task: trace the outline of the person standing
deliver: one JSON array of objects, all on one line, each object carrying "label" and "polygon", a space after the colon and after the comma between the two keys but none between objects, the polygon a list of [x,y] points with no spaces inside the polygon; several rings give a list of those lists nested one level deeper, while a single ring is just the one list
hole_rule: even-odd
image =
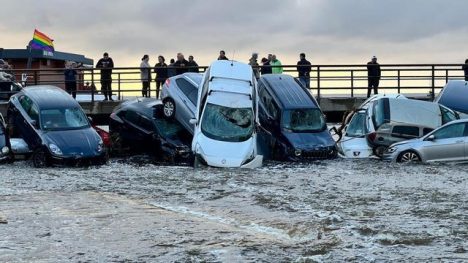
[{"label": "person standing", "polygon": [[374,90],[374,94],[378,94],[379,80],[380,82],[381,75],[381,71],[380,66],[377,62],[377,57],[373,56],[370,62],[367,63],[368,77],[368,87],[367,98],[369,98],[373,89]]},{"label": "person standing", "polygon": [[272,55],[271,58],[270,64],[272,67],[272,73],[275,74],[282,74],[283,72],[282,64],[281,63],[276,57],[276,55]]},{"label": "person standing", "polygon": [[249,64],[252,68],[256,79],[258,79],[260,78],[259,65],[257,61],[258,57],[258,53],[254,52],[253,54],[252,52],[252,56],[249,60]]},{"label": "person standing", "polygon": [[262,63],[261,71],[261,75],[271,74],[272,72],[269,60],[268,59],[264,57],[261,61]]},{"label": "person standing", "polygon": [[225,51],[223,50],[222,49],[219,53],[219,56],[217,60],[229,60],[225,55]]},{"label": "person standing", "polygon": [[174,64],[175,66],[175,60],[173,58],[170,60],[170,64],[168,65],[167,74],[168,74],[168,78],[178,75],[177,74]]},{"label": "person standing", "polygon": [[78,74],[74,67],[73,63],[69,61],[68,60],[65,64],[65,69],[64,73],[65,79],[65,88],[68,93],[75,99],[76,99],[77,84],[76,79],[77,74]]},{"label": "person standing", "polygon": [[154,72],[156,73],[155,81],[156,83],[156,98],[159,98],[160,89],[168,77],[168,73],[167,64],[165,63],[165,59],[162,55],[158,56],[158,62],[159,63],[155,64]]},{"label": "person standing", "polygon": [[297,68],[299,80],[306,88],[310,89],[310,80],[311,64],[307,59],[306,61],[306,57],[305,53],[302,53],[298,56],[300,56],[300,60],[297,63]]},{"label": "person standing", "polygon": [[142,83],[142,97],[149,97],[150,93],[150,89],[151,73],[150,69],[151,67],[149,63],[149,56],[145,54],[142,59],[142,61],[140,64],[140,76]]},{"label": "person standing", "polygon": [[466,58],[465,63],[462,67],[462,68],[464,71],[464,75],[465,81],[468,81],[468,58],[467,60]]},{"label": "person standing", "polygon": [[112,102],[112,86],[111,88],[112,80],[112,70],[114,66],[114,62],[113,62],[112,58],[110,58],[107,52],[105,52],[102,58],[97,62],[96,67],[101,69],[100,73],[101,83],[101,90],[105,98],[104,101],[111,100]]},{"label": "person standing", "polygon": [[185,59],[183,54],[182,53],[178,53],[177,56],[177,60],[174,64],[174,67],[176,67],[176,75],[179,75],[187,72],[188,71],[186,67],[187,67],[188,63],[189,62]]},{"label": "person standing", "polygon": [[199,66],[194,60],[194,58],[191,54],[188,58],[188,62],[187,65],[189,68],[188,67],[188,72],[190,72],[199,73],[199,69],[198,66]]}]

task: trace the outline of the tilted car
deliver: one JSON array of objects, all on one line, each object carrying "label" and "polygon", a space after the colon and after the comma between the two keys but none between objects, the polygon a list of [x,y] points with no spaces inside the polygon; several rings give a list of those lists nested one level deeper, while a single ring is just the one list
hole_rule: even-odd
[{"label": "tilted car", "polygon": [[201,164],[218,167],[231,167],[254,168],[262,165],[263,156],[259,155],[257,149],[257,137],[258,111],[256,81],[252,68],[248,64],[232,61],[220,61],[212,63],[206,72],[199,90],[196,115],[190,122],[195,125],[192,149],[195,156],[194,166]]},{"label": "tilted car", "polygon": [[194,118],[197,105],[198,88],[202,80],[203,74],[195,73],[185,73],[167,79],[161,91],[161,99],[164,105],[164,116],[169,119],[177,119],[192,135],[194,130],[194,125],[190,123],[190,119]]},{"label": "tilted car", "polygon": [[259,102],[259,117],[261,126],[265,130],[258,135],[263,139],[263,143],[266,147],[265,156],[268,152],[272,159],[279,160],[296,160],[326,159],[336,157],[337,153],[335,142],[327,128],[325,117],[316,101],[307,89],[298,83],[296,79],[288,75],[276,74],[269,74],[261,77],[258,82]]},{"label": "tilted car", "polygon": [[420,138],[396,143],[390,146],[383,155],[384,160],[396,162],[411,162],[460,161],[468,161],[468,119],[463,119],[450,122]]},{"label": "tilted car", "polygon": [[8,122],[10,133],[12,138],[22,138],[27,144],[29,149],[33,152],[31,158],[35,167],[42,167],[52,165],[101,164],[107,162],[107,155],[102,140],[98,134],[91,126],[87,117],[78,103],[67,93],[58,87],[42,85],[24,88],[19,92],[12,96],[8,105]]},{"label": "tilted car", "polygon": [[441,91],[435,99],[434,102],[438,103],[447,107],[453,110],[461,113],[468,116],[468,81],[458,80],[449,80],[448,82]]},{"label": "tilted car", "polygon": [[187,163],[192,161],[190,146],[192,136],[177,120],[164,118],[163,113],[163,106],[160,101],[155,99],[146,98],[128,101],[121,104],[114,110],[110,117],[109,129],[110,133],[112,152],[119,154],[130,151],[133,152],[144,152],[153,153],[158,160],[174,163]]}]

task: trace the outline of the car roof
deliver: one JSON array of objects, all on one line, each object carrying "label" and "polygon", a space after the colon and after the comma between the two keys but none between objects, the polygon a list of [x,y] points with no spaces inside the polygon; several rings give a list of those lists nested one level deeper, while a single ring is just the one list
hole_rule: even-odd
[{"label": "car roof", "polygon": [[466,103],[468,100],[468,82],[461,80],[450,80],[448,82],[435,100],[437,102],[447,107],[460,112],[464,113],[468,113],[468,104]]},{"label": "car roof", "polygon": [[80,107],[79,103],[71,96],[62,89],[58,87],[50,85],[39,85],[35,86],[30,86],[23,88],[19,94],[21,94],[21,92],[35,102],[40,109],[63,108],[76,107]]},{"label": "car roof", "polygon": [[224,60],[220,60],[212,63],[209,68],[209,75],[210,79],[215,78],[225,78],[230,79],[241,80],[251,82],[253,78],[253,71],[250,65],[241,62]]},{"label": "car roof", "polygon": [[160,105],[162,105],[161,101],[157,99],[149,98],[141,98],[143,99],[138,98],[140,99],[135,99],[123,102],[119,107],[117,110],[118,111],[132,110],[137,111],[143,113],[148,117],[152,117],[153,115],[155,106]]},{"label": "car roof", "polygon": [[[202,73],[198,73],[188,72],[190,73],[185,73],[181,74],[171,77],[171,81],[173,79],[187,78],[191,80],[198,85],[200,85],[201,81],[202,81],[203,75]],[[198,88],[198,86],[195,87]]]},{"label": "car roof", "polygon": [[395,122],[408,123],[412,123],[416,125],[422,125],[428,127],[435,128],[441,126],[442,122],[440,108],[439,104],[432,102],[410,99],[380,98],[382,99],[386,99],[389,101],[390,109],[390,119]]},{"label": "car roof", "polygon": [[286,109],[311,108],[319,108],[315,101],[312,97],[310,93],[303,88],[292,76],[283,74],[266,74],[268,75],[263,75],[260,79],[264,81],[270,89],[277,99],[283,106]]}]

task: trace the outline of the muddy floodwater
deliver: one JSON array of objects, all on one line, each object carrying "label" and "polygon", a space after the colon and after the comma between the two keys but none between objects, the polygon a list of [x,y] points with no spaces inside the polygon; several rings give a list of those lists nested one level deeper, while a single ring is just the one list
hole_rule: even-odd
[{"label": "muddy floodwater", "polygon": [[468,165],[461,164],[441,165],[404,165],[390,164],[375,160],[337,160],[316,162],[309,164],[290,164],[268,163],[262,168],[253,170],[231,170],[208,168],[195,170],[189,167],[175,167],[152,165],[143,157],[124,159],[113,159],[107,166],[86,168],[61,168],[33,169],[30,163],[23,161],[0,166],[0,262],[433,262],[468,262]]}]

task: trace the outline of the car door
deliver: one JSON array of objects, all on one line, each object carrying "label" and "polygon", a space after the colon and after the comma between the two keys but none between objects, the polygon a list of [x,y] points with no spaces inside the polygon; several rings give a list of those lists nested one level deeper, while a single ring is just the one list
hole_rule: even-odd
[{"label": "car door", "polygon": [[464,137],[466,124],[464,123],[456,123],[444,127],[439,129],[433,133],[434,137],[434,140],[424,140],[424,145],[422,150],[425,157],[426,161],[457,161],[465,159],[466,138]]},{"label": "car door", "polygon": [[179,121],[185,121],[187,122],[193,117],[195,109],[195,105],[190,98],[194,99],[193,98],[193,92],[197,93],[197,90],[195,86],[186,79],[182,77],[177,79],[176,80],[177,85],[181,91],[179,97],[181,103],[178,104],[179,108],[177,109],[176,110],[176,114],[180,115],[181,120]]},{"label": "car door", "polygon": [[[33,149],[40,145],[41,141],[38,132],[40,131],[39,114],[39,110],[37,105],[27,96],[23,95],[18,100],[20,104],[22,111],[16,112],[14,119],[15,124],[15,128],[18,129],[20,135],[29,146]],[[31,123],[35,121],[36,125],[35,126]]]},{"label": "car door", "polygon": [[140,116],[136,111],[129,109],[128,108],[123,115],[124,127],[122,128],[120,133],[123,138],[124,141],[130,145],[127,145],[133,148],[139,148],[143,145],[144,137],[143,133],[140,130],[140,129],[138,125],[140,117]]}]

